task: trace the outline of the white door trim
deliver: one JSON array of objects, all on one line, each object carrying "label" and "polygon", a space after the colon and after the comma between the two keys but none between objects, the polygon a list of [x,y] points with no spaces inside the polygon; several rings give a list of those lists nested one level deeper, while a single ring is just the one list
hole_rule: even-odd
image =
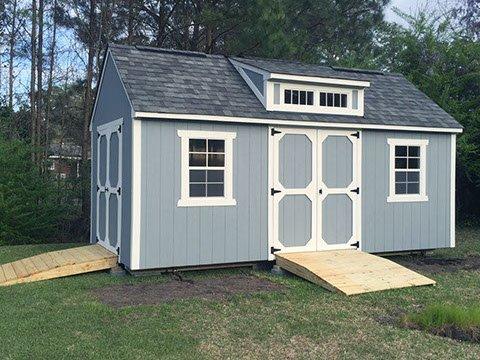
[{"label": "white door trim", "polygon": [[[96,238],[98,243],[107,249],[116,253],[120,247],[122,214],[122,163],[122,133],[123,117],[97,127],[97,182],[96,205]],[[118,139],[118,166],[117,183],[115,187],[110,182],[110,141],[113,133],[117,133]],[[117,243],[115,247],[110,244],[109,233],[109,200],[111,196],[117,196]],[[100,231],[100,218],[99,203],[101,193],[105,193],[105,238],[101,240]],[[106,139],[106,164],[100,164],[100,141],[104,135]],[[105,186],[102,186],[100,179],[100,170],[102,166],[106,166]]]}]

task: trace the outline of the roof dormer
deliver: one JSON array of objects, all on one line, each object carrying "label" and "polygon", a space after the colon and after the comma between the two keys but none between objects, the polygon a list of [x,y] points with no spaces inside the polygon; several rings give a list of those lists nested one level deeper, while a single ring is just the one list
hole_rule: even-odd
[{"label": "roof dormer", "polygon": [[306,113],[329,114],[359,116],[364,116],[364,89],[370,86],[370,82],[360,80],[328,77],[310,76],[270,72],[236,60],[229,59],[260,101],[267,111],[280,111]]}]

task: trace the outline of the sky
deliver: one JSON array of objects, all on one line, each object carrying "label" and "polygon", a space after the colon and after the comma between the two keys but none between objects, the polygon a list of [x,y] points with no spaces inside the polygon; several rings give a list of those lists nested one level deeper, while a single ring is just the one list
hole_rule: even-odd
[{"label": "sky", "polygon": [[401,25],[406,25],[403,19],[394,13],[393,8],[397,8],[403,12],[410,14],[414,14],[421,10],[436,11],[440,11],[443,9],[448,9],[459,2],[461,0],[391,0],[391,2],[387,9],[385,13],[385,19],[390,22],[395,22]]}]

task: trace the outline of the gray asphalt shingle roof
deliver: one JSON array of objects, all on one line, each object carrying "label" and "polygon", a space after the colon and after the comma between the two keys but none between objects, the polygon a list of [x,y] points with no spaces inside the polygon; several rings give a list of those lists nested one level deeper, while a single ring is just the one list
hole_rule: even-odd
[{"label": "gray asphalt shingle roof", "polygon": [[351,116],[267,111],[227,58],[221,55],[207,55],[200,53],[164,50],[152,48],[117,45],[109,45],[110,50],[135,111],[165,113],[228,116],[268,119],[368,124],[413,126],[447,128],[462,128],[458,122],[401,75],[350,70],[346,71],[329,67],[276,60],[249,58],[232,58],[238,61],[272,72],[370,81],[371,86],[365,89],[365,113],[363,117]]}]

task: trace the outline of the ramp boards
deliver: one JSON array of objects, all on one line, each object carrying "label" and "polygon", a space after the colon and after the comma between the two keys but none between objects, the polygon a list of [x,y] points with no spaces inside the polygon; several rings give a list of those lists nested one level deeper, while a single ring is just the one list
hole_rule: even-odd
[{"label": "ramp boards", "polygon": [[390,289],[427,285],[435,285],[434,281],[387,259],[356,250],[332,250],[332,251],[285,253],[275,253],[277,265],[286,270],[309,281],[319,285],[331,291],[351,295]]},{"label": "ramp boards", "polygon": [[115,267],[117,263],[117,255],[107,250],[103,247],[99,245],[88,245],[74,248],[44,253],[5,264],[0,265],[0,286],[6,286],[16,284],[43,280],[96,271],[108,269]]}]

